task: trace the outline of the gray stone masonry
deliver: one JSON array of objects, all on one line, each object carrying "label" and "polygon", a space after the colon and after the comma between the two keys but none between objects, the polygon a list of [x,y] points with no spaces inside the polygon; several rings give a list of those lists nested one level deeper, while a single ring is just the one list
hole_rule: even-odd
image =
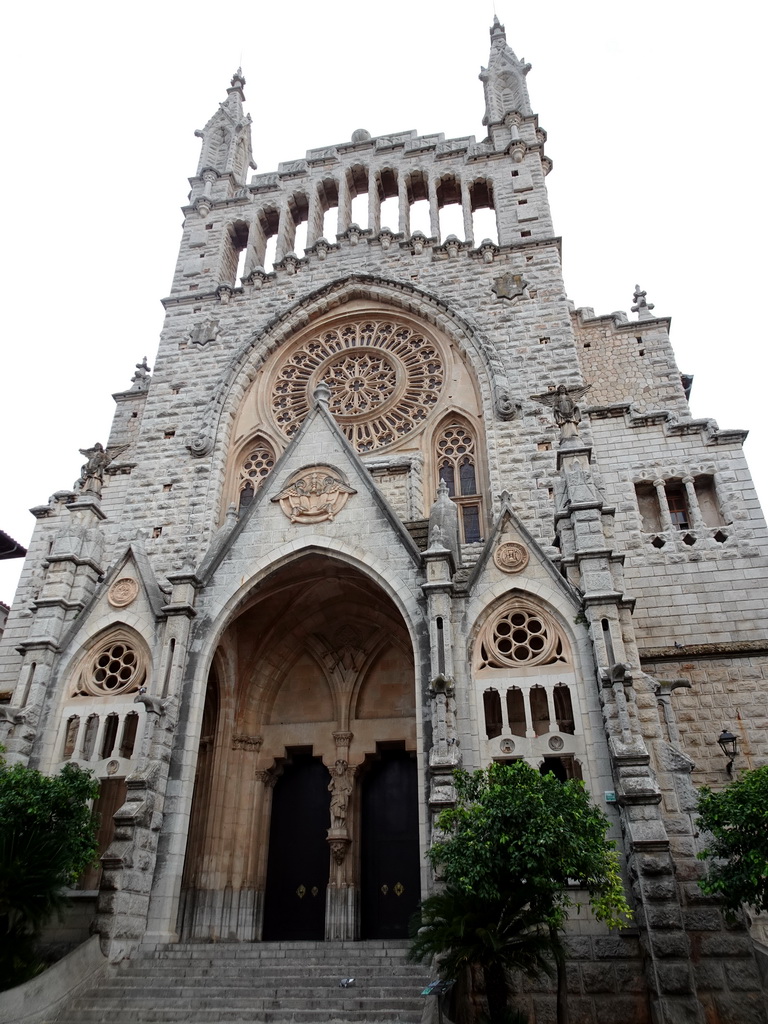
[{"label": "gray stone masonry", "polygon": [[[200,134],[201,157],[186,204],[180,249],[155,365],[138,364],[129,389],[116,392],[107,466],[32,510],[37,524],[0,648],[0,689],[14,694],[0,712],[0,739],[11,758],[52,772],[69,760],[97,768],[105,794],[128,791],[105,845],[96,925],[112,967],[108,982],[61,1021],[230,1020],[377,1020],[394,1008],[415,1024],[422,1004],[377,977],[371,998],[327,979],[369,972],[388,947],[330,943],[293,948],[261,944],[274,790],[294,750],[310,751],[350,783],[329,833],[325,935],[353,939],[365,933],[361,900],[360,780],[383,750],[397,746],[416,760],[421,893],[435,886],[425,855],[440,811],[455,799],[450,771],[514,756],[582,778],[609,818],[633,906],[634,928],[621,938],[585,914],[568,925],[568,985],[574,1022],[766,1024],[765,1001],[750,935],[700,892],[694,783],[728,781],[716,736],[728,726],[741,740],[735,771],[768,763],[768,533],[741,450],[745,432],[692,418],[664,318],[636,291],[636,319],[575,308],[567,299],[544,179],[551,168],[520,62],[495,19],[484,83],[486,139],[403,132],[372,138],[367,131],[255,175],[242,71]],[[551,987],[517,984],[518,1002],[538,1024],[555,1019]],[[241,939],[216,951],[177,943],[188,935]],[[462,210],[462,236],[445,235],[441,211],[454,204]],[[488,209],[495,218],[494,238],[476,237],[477,212]],[[289,983],[264,968],[269,959],[294,962]],[[398,951],[383,973],[416,979]],[[420,202],[428,215],[429,232],[414,230]]]}]

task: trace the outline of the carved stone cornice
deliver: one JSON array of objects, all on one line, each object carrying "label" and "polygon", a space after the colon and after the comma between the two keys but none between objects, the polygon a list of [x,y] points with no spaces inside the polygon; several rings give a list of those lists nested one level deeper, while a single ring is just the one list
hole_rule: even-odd
[{"label": "carved stone cornice", "polygon": [[232,739],[232,750],[242,750],[257,753],[261,748],[263,741],[263,736],[254,736],[242,734],[235,734]]}]

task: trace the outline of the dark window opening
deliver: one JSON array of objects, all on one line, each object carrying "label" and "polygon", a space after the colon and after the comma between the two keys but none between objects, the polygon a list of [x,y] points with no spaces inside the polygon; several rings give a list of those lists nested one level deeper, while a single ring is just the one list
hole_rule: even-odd
[{"label": "dark window opening", "polygon": [[79,716],[73,716],[68,719],[62,756],[62,759],[69,759],[74,753],[80,722]]},{"label": "dark window opening", "polygon": [[526,733],[526,726],[524,702],[524,697],[521,689],[517,687],[513,687],[507,691],[506,697],[508,722],[511,733],[518,736],[525,737]]},{"label": "dark window opening", "polygon": [[117,714],[109,714],[106,719],[103,735],[100,755],[102,759],[106,759],[112,756],[117,736],[119,720]]},{"label": "dark window opening", "polygon": [[571,779],[582,779],[581,768],[572,756],[562,756],[560,757],[545,757],[542,764],[539,769],[541,774],[545,775],[551,772],[559,781],[565,782]]},{"label": "dark window opening", "polygon": [[530,704],[532,724],[536,736],[541,736],[550,731],[550,721],[548,704],[546,690],[540,686],[533,686],[530,691]]},{"label": "dark window opening", "polygon": [[673,527],[682,530],[690,528],[690,520],[687,499],[684,486],[680,483],[673,481],[665,484],[665,492],[669,509],[670,517]]},{"label": "dark window opening", "polygon": [[503,725],[502,720],[501,702],[499,692],[492,689],[484,692],[483,697],[486,733],[489,740],[501,735]]},{"label": "dark window opening", "polygon": [[565,684],[557,684],[553,690],[554,701],[555,717],[557,721],[559,731],[566,734],[573,735],[575,730],[575,723],[571,697],[569,689]]},{"label": "dark window opening", "polygon": [[139,718],[137,712],[131,712],[125,717],[120,744],[119,753],[120,757],[129,758],[133,756]]}]

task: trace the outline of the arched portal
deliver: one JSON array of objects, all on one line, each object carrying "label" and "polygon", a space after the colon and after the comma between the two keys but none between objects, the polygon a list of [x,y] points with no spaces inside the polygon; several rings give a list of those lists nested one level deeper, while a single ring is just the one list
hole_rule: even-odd
[{"label": "arched portal", "polygon": [[[415,688],[412,644],[402,616],[390,598],[362,572],[327,555],[311,552],[280,568],[259,584],[221,637],[208,685],[206,735],[202,737],[184,875],[180,930],[184,939],[237,939],[358,938],[361,934],[361,887],[373,849],[391,839],[384,801],[400,801],[406,813],[398,819],[398,854],[406,864],[419,863],[417,789],[413,760],[416,749]],[[379,909],[368,901],[363,929],[369,935],[403,927],[402,923],[378,921]],[[412,905],[417,882],[410,878],[404,907]],[[382,765],[388,765],[386,785],[373,785]]]}]

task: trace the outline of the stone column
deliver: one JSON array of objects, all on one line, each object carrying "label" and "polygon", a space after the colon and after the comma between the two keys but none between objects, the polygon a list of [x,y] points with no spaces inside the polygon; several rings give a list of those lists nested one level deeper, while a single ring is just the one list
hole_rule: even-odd
[{"label": "stone column", "polygon": [[667,499],[665,487],[665,481],[662,479],[655,479],[653,483],[656,490],[660,514],[660,523],[662,532],[672,530],[672,525],[671,516]]},{"label": "stone column", "polygon": [[319,238],[322,232],[323,212],[320,205],[318,188],[316,184],[310,189],[307,225],[307,248],[311,248]]},{"label": "stone column", "polygon": [[410,207],[408,199],[407,184],[405,174],[398,175],[398,195],[399,213],[398,232],[403,234],[406,239],[410,237]]},{"label": "stone column", "polygon": [[329,790],[331,794],[330,812],[331,818],[327,836],[331,858],[329,883],[326,892],[325,938],[329,940],[351,940],[357,938],[357,920],[358,892],[356,887],[353,860],[350,853],[353,846],[352,837],[354,833],[355,783],[357,767],[349,764],[347,758],[352,735],[348,732],[338,732],[333,734],[336,742],[336,759],[334,765],[328,768],[330,775]]},{"label": "stone column", "polygon": [[686,494],[686,499],[688,507],[690,526],[694,531],[700,531],[705,528],[698,501],[698,497],[695,490],[693,477],[689,475],[685,475],[682,479]]},{"label": "stone column", "polygon": [[468,182],[464,179],[461,180],[461,195],[465,240],[474,244],[474,233],[471,203],[471,196]]},{"label": "stone column", "polygon": [[439,497],[431,514],[432,539],[429,548],[422,556],[428,581],[421,587],[427,599],[427,612],[430,625],[430,678],[429,695],[431,711],[432,745],[430,749],[428,766],[430,786],[429,792],[430,830],[434,837],[436,819],[440,812],[455,801],[452,772],[461,763],[456,731],[456,709],[453,677],[454,671],[452,612],[452,578],[456,563],[451,542],[453,538],[442,539],[443,531],[454,530],[453,520],[444,516],[442,528],[437,522],[442,512],[442,503]]},{"label": "stone column", "polygon": [[381,204],[377,185],[376,174],[374,168],[370,166],[368,174],[368,227],[375,237],[381,229]]},{"label": "stone column", "polygon": [[254,940],[260,941],[263,935],[264,901],[267,878],[269,826],[273,791],[279,776],[273,771],[259,769],[253,774],[256,784],[249,842],[252,853],[252,864],[251,869],[254,886]]},{"label": "stone column", "polygon": [[440,240],[439,209],[437,195],[437,183],[431,175],[428,182],[429,209],[430,211],[430,235]]},{"label": "stone column", "polygon": [[[184,708],[184,726],[175,737],[172,748],[163,753],[165,760],[158,782],[165,794],[170,762],[173,757],[176,780],[173,790],[164,805],[164,828],[156,853],[152,897],[147,920],[147,942],[177,941],[177,920],[184,860],[188,837],[189,821],[199,743],[199,733],[205,697],[205,686],[200,687],[191,702],[184,693],[184,676],[187,663],[191,623],[196,614],[194,606],[200,581],[191,571],[168,577],[173,587],[170,601],[162,609],[166,617],[163,639],[163,658],[161,666],[164,691],[168,696],[162,703]],[[144,749],[151,750],[149,735],[152,731],[148,723],[144,739]],[[192,693],[193,682],[190,678],[189,689]]]},{"label": "stone column", "polygon": [[350,226],[351,208],[351,202],[348,181],[345,173],[343,171],[339,180],[337,234],[341,235],[345,233]]}]

